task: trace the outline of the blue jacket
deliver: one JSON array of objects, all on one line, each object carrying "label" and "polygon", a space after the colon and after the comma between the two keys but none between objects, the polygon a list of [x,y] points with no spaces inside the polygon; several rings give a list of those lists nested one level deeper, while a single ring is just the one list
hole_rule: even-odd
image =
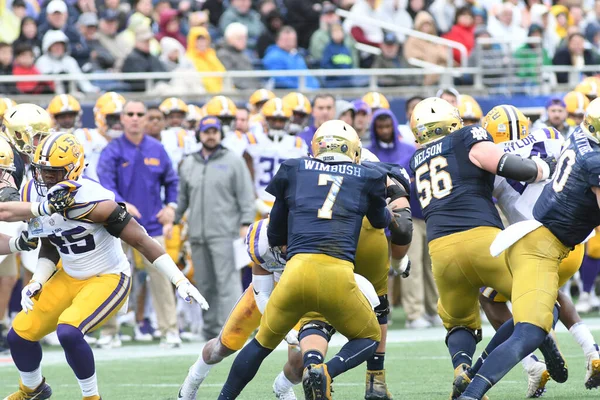
[{"label": "blue jacket", "polygon": [[[413,217],[423,219],[421,208],[418,199],[418,195],[415,188],[414,177],[410,168],[410,161],[417,148],[400,140],[401,135],[398,129],[398,123],[394,114],[389,109],[379,109],[373,114],[370,127],[371,145],[367,148],[383,162],[395,163],[405,168],[407,172],[411,175],[411,193],[410,200]],[[377,138],[375,132],[375,120],[381,115],[387,115],[391,117],[394,130],[395,140],[389,144],[382,144]]]},{"label": "blue jacket", "polygon": [[[138,147],[123,136],[110,142],[101,153],[98,164],[97,172],[100,183],[115,194],[116,202],[127,202],[132,204],[139,210],[141,217],[138,221],[147,231],[149,235],[154,237],[162,235],[162,226],[155,215],[168,203],[176,203],[178,195],[178,177],[173,169],[171,161],[162,144],[151,137],[145,136]],[[164,203],[161,195],[164,187]]]},{"label": "blue jacket", "polygon": [[[263,59],[263,64],[266,70],[309,70],[304,59],[297,51],[289,53],[285,51],[276,45],[272,45],[267,48],[266,54]],[[290,76],[273,77],[276,88],[281,88],[298,89],[299,81],[298,77]],[[308,88],[315,89],[320,87],[318,80],[311,76],[306,76],[306,87]]]}]

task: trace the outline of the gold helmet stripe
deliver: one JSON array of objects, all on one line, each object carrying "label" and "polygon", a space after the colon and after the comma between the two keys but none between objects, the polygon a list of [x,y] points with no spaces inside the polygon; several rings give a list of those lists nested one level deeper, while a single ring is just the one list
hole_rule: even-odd
[{"label": "gold helmet stripe", "polygon": [[4,98],[0,99],[5,103],[6,109],[8,109],[12,107],[12,103],[10,99],[8,98]]},{"label": "gold helmet stripe", "polygon": [[372,108],[377,108],[377,107],[381,106],[381,101],[380,96],[378,92],[373,92],[372,97],[373,95],[373,104]]},{"label": "gold helmet stripe", "polygon": [[178,109],[178,105],[177,98],[173,97],[171,99],[170,97],[171,106],[172,110]]},{"label": "gold helmet stripe", "polygon": [[474,114],[473,106],[471,102],[465,102],[465,116],[474,116],[475,112]]}]

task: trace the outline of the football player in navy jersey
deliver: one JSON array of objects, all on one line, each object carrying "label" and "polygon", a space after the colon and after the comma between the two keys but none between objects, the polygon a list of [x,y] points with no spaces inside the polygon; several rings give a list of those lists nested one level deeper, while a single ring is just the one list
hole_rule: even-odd
[{"label": "football player in navy jersey", "polygon": [[306,399],[331,399],[331,380],[336,376],[360,364],[373,355],[381,338],[379,324],[371,305],[358,289],[353,272],[353,265],[363,217],[367,217],[374,228],[385,228],[397,217],[386,208],[386,172],[359,164],[361,153],[360,139],[354,129],[342,121],[335,120],[324,123],[315,134],[312,141],[313,158],[290,159],[284,162],[267,188],[276,198],[270,216],[268,238],[270,247],[285,249],[287,260],[286,270],[266,306],[256,338],[242,349],[233,364],[228,378],[219,396],[221,400],[236,398],[256,373],[262,362],[275,348],[303,315],[312,311],[320,313],[338,331],[350,340],[328,363],[311,364],[304,370],[303,383]]},{"label": "football player in navy jersey", "polygon": [[[522,232],[506,251],[513,278],[512,299],[514,321],[509,320],[500,328],[490,344],[495,343],[496,347],[488,356],[484,363],[473,371],[476,375],[460,398],[465,400],[482,399],[487,391],[507,373],[525,356],[538,347],[544,340],[557,318],[558,270],[561,261],[566,258],[574,247],[586,239],[600,222],[600,99],[595,99],[587,108],[584,120],[565,143],[552,181],[545,186],[533,209],[533,215],[538,224]],[[600,359],[597,354],[588,361],[590,374],[585,384],[588,389],[600,386]],[[508,340],[500,340],[507,336]]]},{"label": "football player in navy jersey", "polygon": [[[457,108],[441,98],[428,98],[417,104],[411,118],[411,128],[422,148],[415,153],[411,161],[411,168],[414,172],[416,189],[426,223],[427,237],[435,281],[439,291],[438,312],[447,330],[446,341],[455,371],[455,377],[471,365],[477,342],[481,339],[481,325],[478,300],[480,286],[492,285],[499,292],[510,296],[512,280],[505,258],[493,258],[489,252],[490,245],[503,226],[492,199],[494,175],[500,175],[520,181],[533,182],[548,178],[551,167],[541,159],[524,159],[516,155],[506,154],[495,145],[490,134],[478,124],[464,127]],[[452,399],[461,394],[453,391]]]}]

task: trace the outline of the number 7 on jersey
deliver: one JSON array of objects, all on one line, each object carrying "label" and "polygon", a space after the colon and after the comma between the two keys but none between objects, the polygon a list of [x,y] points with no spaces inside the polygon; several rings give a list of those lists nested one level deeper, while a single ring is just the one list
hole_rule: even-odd
[{"label": "number 7 on jersey", "polygon": [[338,176],[327,174],[319,174],[318,185],[321,186],[327,185],[331,181],[331,187],[322,206],[318,211],[318,218],[325,219],[332,219],[332,209],[335,203],[337,196],[339,192],[344,178],[342,176]]}]

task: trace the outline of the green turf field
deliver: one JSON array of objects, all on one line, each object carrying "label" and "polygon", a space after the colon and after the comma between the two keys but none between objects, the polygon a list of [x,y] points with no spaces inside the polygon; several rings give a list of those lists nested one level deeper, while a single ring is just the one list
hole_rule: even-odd
[{"label": "green turf field", "polygon": [[[156,346],[127,346],[120,350],[96,350],[100,390],[104,400],[155,399],[175,399],[180,384],[186,375],[187,369],[196,358],[195,352],[200,345],[186,345],[182,350],[158,350]],[[393,343],[389,345],[386,360],[389,388],[396,399],[447,399],[451,383],[452,373],[448,355],[442,340],[422,342]],[[584,371],[584,356],[569,334],[559,333],[559,340],[570,365],[570,380],[562,386],[550,381],[545,399],[568,399],[599,398],[600,392],[585,390],[583,385]],[[69,400],[81,399],[79,388],[75,379],[59,350],[45,350],[48,365],[44,368],[44,374],[54,390],[54,399]],[[254,380],[241,395],[240,399],[260,400],[273,398],[270,385],[285,361],[286,352],[276,351],[266,361]],[[335,399],[362,399],[364,392],[364,376],[365,366],[361,366],[337,378],[333,385]],[[490,393],[491,400],[524,398],[526,386],[525,375],[519,365]],[[215,399],[226,377],[233,357],[213,369],[199,392],[198,399]],[[5,361],[4,365],[0,364],[0,397],[7,395],[17,385],[18,373]],[[417,337],[422,336],[421,332],[404,332],[405,336],[413,334]],[[300,390],[295,390],[299,398],[303,398]],[[595,331],[595,337],[600,336],[600,331]]]}]

